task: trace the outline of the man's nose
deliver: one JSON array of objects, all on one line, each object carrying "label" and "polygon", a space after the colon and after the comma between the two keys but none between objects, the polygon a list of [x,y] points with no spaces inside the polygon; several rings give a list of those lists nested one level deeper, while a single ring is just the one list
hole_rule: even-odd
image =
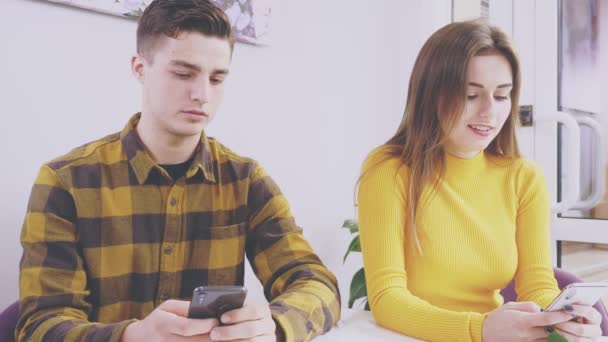
[{"label": "man's nose", "polygon": [[191,92],[190,98],[195,101],[203,103],[207,103],[209,101],[210,83],[209,81],[205,80],[206,81],[202,81],[194,83]]}]

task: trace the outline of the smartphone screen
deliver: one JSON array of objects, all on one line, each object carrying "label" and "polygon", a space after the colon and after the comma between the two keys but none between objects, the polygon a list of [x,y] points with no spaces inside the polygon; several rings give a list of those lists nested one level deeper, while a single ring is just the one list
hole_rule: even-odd
[{"label": "smartphone screen", "polygon": [[578,304],[591,306],[597,303],[603,295],[608,294],[608,283],[574,283],[565,287],[557,298],[547,307],[546,311],[562,311],[566,305],[574,304]]},{"label": "smartphone screen", "polygon": [[247,288],[240,286],[201,286],[194,289],[191,304],[190,302],[188,318],[219,318],[224,313],[242,307],[247,293]]}]

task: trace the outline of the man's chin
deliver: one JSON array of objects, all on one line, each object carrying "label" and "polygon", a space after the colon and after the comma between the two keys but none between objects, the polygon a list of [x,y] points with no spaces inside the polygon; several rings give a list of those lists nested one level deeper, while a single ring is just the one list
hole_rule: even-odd
[{"label": "man's chin", "polygon": [[186,127],[188,128],[182,127],[176,128],[171,131],[171,133],[177,137],[183,138],[187,138],[195,136],[200,136],[203,130],[205,129],[206,125],[197,125],[197,127]]}]

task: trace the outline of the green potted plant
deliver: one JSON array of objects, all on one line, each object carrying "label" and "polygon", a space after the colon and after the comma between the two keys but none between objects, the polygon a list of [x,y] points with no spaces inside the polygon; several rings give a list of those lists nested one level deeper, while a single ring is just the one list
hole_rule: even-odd
[{"label": "green potted plant", "polygon": [[[365,302],[364,310],[370,310],[369,303],[367,300],[367,293],[364,268],[362,266],[353,276],[350,285],[350,291],[348,303],[348,308],[352,308],[356,300],[363,298]],[[360,243],[358,222],[356,220],[348,219],[343,222],[342,228],[348,229],[351,235],[354,235],[347,249],[343,259],[343,264],[351,252],[361,252],[361,247]]]}]

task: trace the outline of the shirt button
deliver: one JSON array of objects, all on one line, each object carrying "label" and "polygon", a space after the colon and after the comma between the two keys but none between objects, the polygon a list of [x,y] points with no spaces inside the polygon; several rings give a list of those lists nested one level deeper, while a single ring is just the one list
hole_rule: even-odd
[{"label": "shirt button", "polygon": [[177,202],[176,198],[174,197],[172,197],[170,201],[171,206],[175,206]]},{"label": "shirt button", "polygon": [[168,246],[170,247],[166,247],[164,250],[164,253],[168,255],[172,253],[172,247]]}]

